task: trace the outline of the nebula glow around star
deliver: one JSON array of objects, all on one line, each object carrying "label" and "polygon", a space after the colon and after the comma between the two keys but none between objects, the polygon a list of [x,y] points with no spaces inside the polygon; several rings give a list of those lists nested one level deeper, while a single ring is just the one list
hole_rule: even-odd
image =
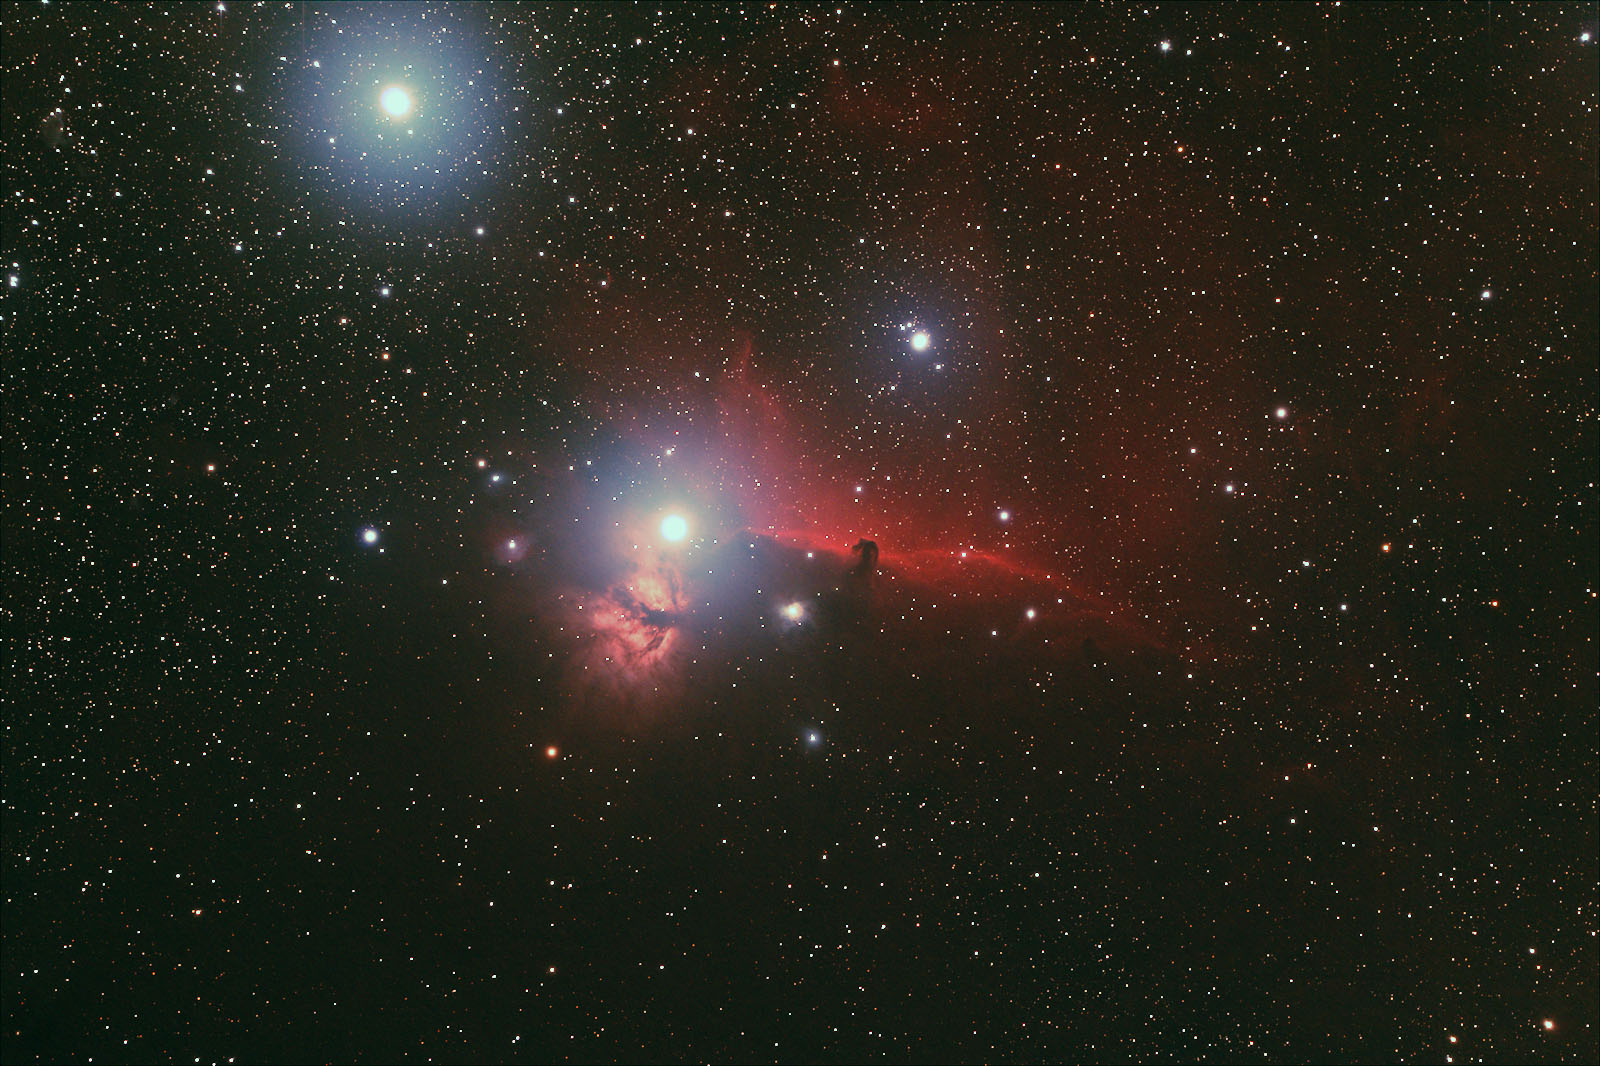
[{"label": "nebula glow around star", "polygon": [[344,205],[365,215],[435,209],[444,202],[467,202],[529,133],[526,126],[504,122],[506,112],[530,107],[536,78],[517,78],[510,70],[513,61],[486,44],[494,32],[486,8],[438,7],[423,21],[394,9],[388,15],[342,19],[328,11],[308,10],[303,47],[298,40],[281,73],[262,86],[264,112],[297,155],[280,161]]}]

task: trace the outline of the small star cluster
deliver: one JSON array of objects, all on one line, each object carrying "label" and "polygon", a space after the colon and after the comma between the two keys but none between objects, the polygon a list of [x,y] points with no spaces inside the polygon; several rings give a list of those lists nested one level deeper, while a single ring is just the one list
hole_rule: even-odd
[{"label": "small star cluster", "polygon": [[0,9],[3,153],[4,930],[4,1061],[1596,1061],[1598,508],[1597,73],[1594,5],[1219,5],[13,4]]}]

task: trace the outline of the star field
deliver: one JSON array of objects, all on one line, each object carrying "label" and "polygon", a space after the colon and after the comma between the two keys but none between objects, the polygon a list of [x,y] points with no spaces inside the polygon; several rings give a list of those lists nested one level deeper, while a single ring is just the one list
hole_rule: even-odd
[{"label": "star field", "polygon": [[1594,1061],[1597,1055],[1597,309],[1597,20],[1594,5],[863,5],[13,4],[2,8],[5,697],[2,1058],[7,1062],[440,1061]]}]

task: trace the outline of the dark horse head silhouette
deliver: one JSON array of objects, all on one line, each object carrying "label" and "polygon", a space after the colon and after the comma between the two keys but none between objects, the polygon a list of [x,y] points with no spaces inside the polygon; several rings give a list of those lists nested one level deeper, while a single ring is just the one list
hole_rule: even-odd
[{"label": "dark horse head silhouette", "polygon": [[852,551],[861,557],[852,571],[853,576],[864,578],[870,576],[875,570],[879,554],[879,549],[875,542],[867,539],[860,539],[854,546]]}]

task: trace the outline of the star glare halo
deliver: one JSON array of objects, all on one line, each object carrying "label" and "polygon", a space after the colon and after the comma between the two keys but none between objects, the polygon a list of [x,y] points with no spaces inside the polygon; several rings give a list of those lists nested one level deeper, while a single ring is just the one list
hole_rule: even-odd
[{"label": "star glare halo", "polygon": [[664,517],[660,526],[661,535],[669,542],[681,542],[687,537],[689,529],[687,520],[681,515],[674,513]]},{"label": "star glare halo", "polygon": [[379,102],[383,110],[392,117],[397,118],[404,117],[410,113],[413,107],[412,95],[403,87],[396,85],[392,85],[385,88],[380,95]]},{"label": "star glare halo", "polygon": [[302,45],[314,61],[291,65],[267,102],[288,143],[278,159],[295,182],[314,177],[323,194],[363,213],[408,213],[417,206],[442,207],[441,199],[458,198],[464,206],[482,186],[498,176],[497,165],[517,152],[533,128],[526,121],[535,80],[514,77],[486,19],[469,7],[394,5],[384,19],[348,18],[340,5],[307,5]]}]

